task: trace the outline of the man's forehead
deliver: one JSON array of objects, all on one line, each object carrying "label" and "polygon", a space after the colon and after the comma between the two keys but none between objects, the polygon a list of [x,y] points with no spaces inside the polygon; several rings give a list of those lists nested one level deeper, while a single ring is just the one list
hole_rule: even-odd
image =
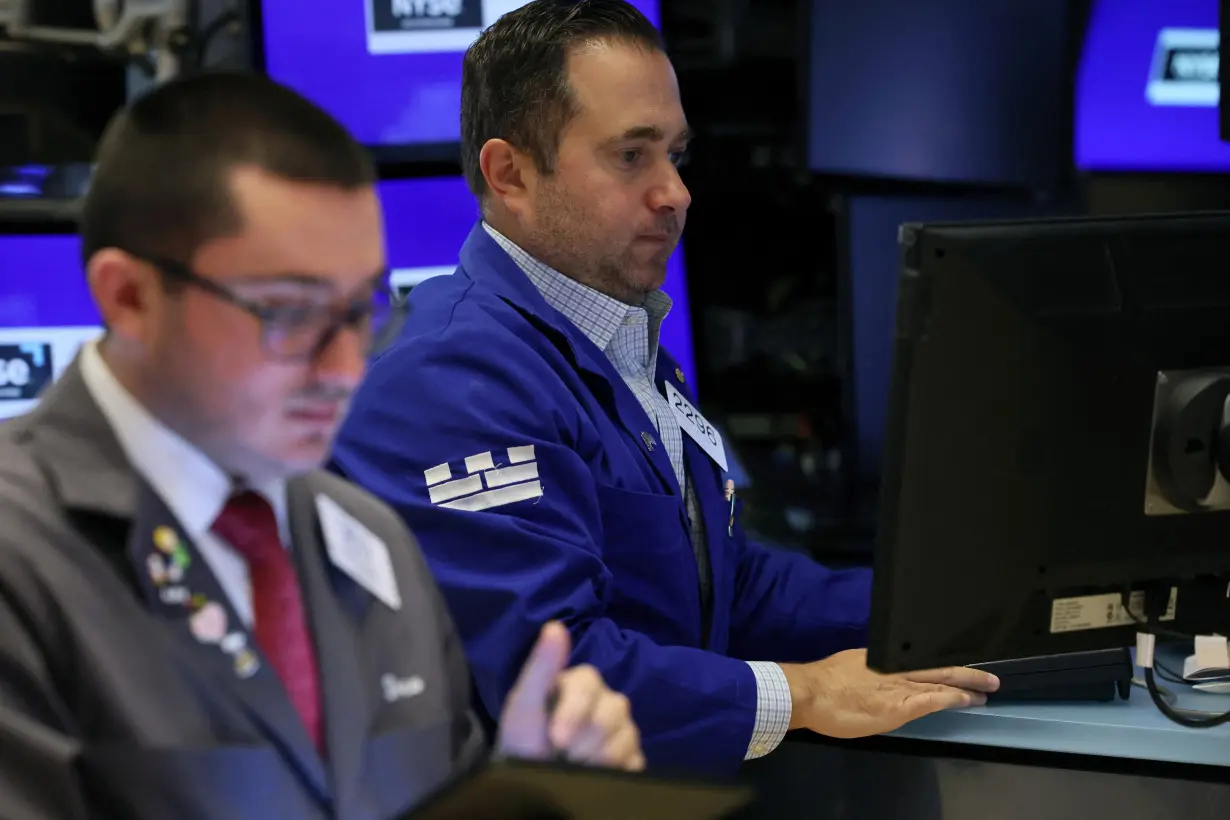
[{"label": "man's forehead", "polygon": [[621,131],[616,128],[610,142],[639,141],[660,142],[664,141],[677,142],[689,142],[693,136],[691,129],[686,124],[679,126],[673,124],[669,127],[655,123],[629,126]]},{"label": "man's forehead", "polygon": [[219,277],[284,281],[297,278],[329,282],[346,291],[384,267],[384,246],[379,202],[372,188],[347,189],[291,182],[258,170],[239,168],[230,177],[232,199],[241,226],[236,234],[208,243],[200,250],[206,264],[212,261]]},{"label": "man's forehead", "polygon": [[582,48],[574,49],[568,57],[568,83],[577,103],[584,110],[595,112],[626,111],[631,114],[630,108],[680,109],[680,101],[677,82],[669,60],[663,53],[635,44],[612,42],[591,42]]}]

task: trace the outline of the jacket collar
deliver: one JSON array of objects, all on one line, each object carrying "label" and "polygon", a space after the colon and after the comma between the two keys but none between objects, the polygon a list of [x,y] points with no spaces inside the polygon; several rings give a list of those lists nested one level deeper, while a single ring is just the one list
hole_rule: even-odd
[{"label": "jacket collar", "polygon": [[475,224],[460,251],[460,267],[467,276],[543,328],[562,338],[572,358],[587,369],[600,373],[609,378],[618,378],[602,351],[569,319],[549,304],[527,275],[487,231],[481,221]]},{"label": "jacket collar", "polygon": [[116,435],[86,385],[78,360],[74,361],[40,399],[38,406],[24,418],[12,421],[16,435],[29,439],[61,500],[67,507],[122,518],[131,518],[137,509],[138,480]]},{"label": "jacket collar", "polygon": [[[522,313],[532,317],[536,323],[553,331],[565,340],[573,357],[591,370],[604,375],[611,381],[620,380],[603,353],[573,322],[549,304],[526,274],[478,221],[474,226],[461,249],[459,261],[464,274]],[[664,348],[659,347],[656,368],[657,381],[666,380],[684,386],[677,363]]]}]

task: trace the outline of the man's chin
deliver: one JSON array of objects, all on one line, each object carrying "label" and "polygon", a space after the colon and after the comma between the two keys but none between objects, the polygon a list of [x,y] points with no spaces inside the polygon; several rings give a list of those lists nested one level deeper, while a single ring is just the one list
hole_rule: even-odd
[{"label": "man's chin", "polygon": [[283,439],[276,448],[262,453],[259,459],[263,464],[266,471],[272,474],[270,478],[289,478],[321,468],[327,461],[332,448],[332,436],[315,432],[308,434],[292,435]]},{"label": "man's chin", "polygon": [[655,261],[641,266],[635,275],[633,285],[644,294],[650,293],[659,290],[664,286],[667,275],[665,261],[659,264]]}]

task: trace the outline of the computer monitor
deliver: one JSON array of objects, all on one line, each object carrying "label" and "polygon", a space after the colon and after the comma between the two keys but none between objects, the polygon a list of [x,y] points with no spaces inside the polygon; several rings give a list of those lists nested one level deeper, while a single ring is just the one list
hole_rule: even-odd
[{"label": "computer monitor", "polygon": [[[463,178],[458,176],[381,181],[378,188],[383,207],[391,284],[404,295],[426,278],[452,273],[456,268],[459,250],[479,217],[478,207]],[[682,252],[681,248],[669,260],[663,290],[672,298],[673,307],[662,328],[661,343],[693,382],[695,375],[693,338]]]},{"label": "computer monitor", "polygon": [[855,472],[860,486],[874,493],[881,469],[890,389],[894,339],[893,320],[897,304],[898,254],[894,240],[900,225],[910,222],[927,222],[1033,218],[1058,215],[1058,206],[1005,197],[973,196],[965,193],[946,197],[858,194],[849,196],[841,203],[839,224],[844,258],[842,280],[850,334],[850,418]]},{"label": "computer monitor", "polygon": [[73,224],[32,224],[0,225],[0,420],[31,410],[39,393],[68,367],[83,342],[101,333],[100,320],[88,288],[80,259],[80,244]]},{"label": "computer monitor", "polygon": [[[482,30],[503,14],[525,4],[525,0],[264,0],[260,4],[264,69],[272,78],[293,87],[340,119],[363,144],[377,147],[381,159],[455,159],[459,131],[462,54]],[[656,26],[660,22],[659,0],[631,0]]]},{"label": "computer monitor", "polygon": [[[1155,617],[1179,633],[1227,632],[1226,588],[1230,565],[1230,505],[1226,484],[1227,400],[1230,390],[1230,213],[968,224],[904,225],[899,238],[902,261],[870,631],[869,664],[887,672],[1133,645],[1140,617]],[[1130,593],[1134,617],[1119,604]]]}]

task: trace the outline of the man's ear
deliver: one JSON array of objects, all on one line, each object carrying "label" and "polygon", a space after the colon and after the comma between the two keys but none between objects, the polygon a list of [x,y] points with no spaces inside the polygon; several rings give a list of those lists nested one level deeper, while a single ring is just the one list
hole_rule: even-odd
[{"label": "man's ear", "polygon": [[86,265],[87,281],[97,307],[108,332],[118,337],[133,340],[139,339],[145,334],[153,300],[157,298],[158,280],[157,274],[150,265],[117,248],[105,248],[93,253]]},{"label": "man's ear", "polygon": [[532,201],[538,175],[532,159],[507,141],[502,139],[493,139],[486,142],[480,152],[480,165],[488,190],[488,197],[503,204],[508,210],[517,215],[523,213]]}]

